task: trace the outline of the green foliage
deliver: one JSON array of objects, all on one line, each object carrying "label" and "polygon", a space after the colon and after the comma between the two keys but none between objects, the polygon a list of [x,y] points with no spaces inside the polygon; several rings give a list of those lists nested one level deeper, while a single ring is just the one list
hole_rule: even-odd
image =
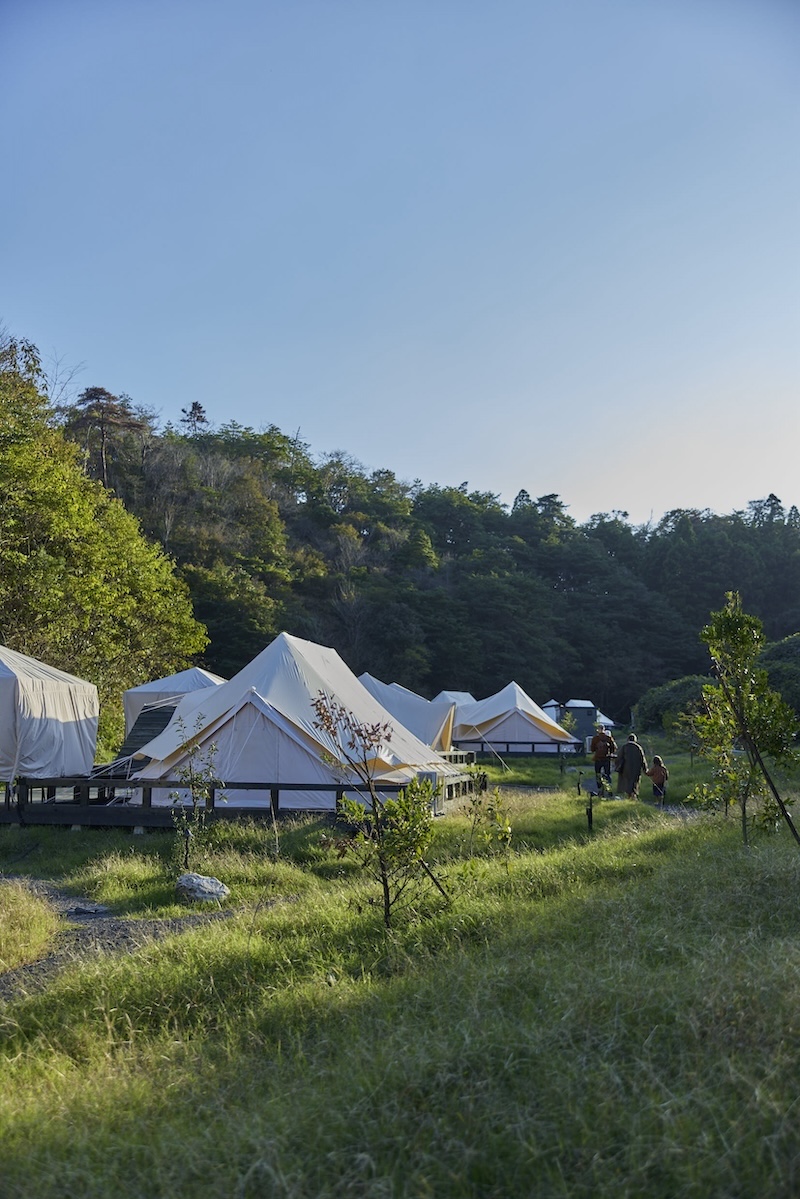
[{"label": "green foliage", "polygon": [[215,766],[217,747],[213,742],[208,745],[201,745],[198,739],[200,728],[199,720],[193,736],[188,737],[183,722],[179,719],[178,727],[184,742],[185,760],[175,773],[176,778],[182,785],[181,790],[171,793],[173,824],[176,832],[175,859],[179,869],[186,871],[195,869],[204,852],[207,836],[207,815],[213,794],[216,800],[224,802],[224,781],[218,778]]},{"label": "green foliage", "polygon": [[[398,480],[390,469],[367,470],[344,451],[313,458],[306,444],[271,425],[257,430],[230,420],[215,428],[199,404],[186,408],[180,426],[157,430],[153,413],[101,388],[91,388],[58,418],[89,476],[107,482],[148,534],[176,561],[211,640],[204,663],[225,676],[237,670],[281,628],[336,647],[357,674],[364,670],[431,696],[446,686],[488,695],[514,678],[539,702],[546,696],[586,695],[619,723],[628,723],[632,705],[652,689],[703,673],[706,659],[697,631],[734,585],[774,641],[800,630],[800,515],[772,494],[726,516],[694,509],[673,509],[657,523],[631,528],[625,512],[598,513],[578,526],[558,495],[520,491],[510,510],[490,491]],[[20,341],[5,356],[21,386],[39,387],[36,349]],[[800,683],[789,660],[770,663],[771,683],[800,713]],[[657,728],[673,708],[656,709],[639,721]],[[53,424],[40,397],[37,421]]]},{"label": "green foliage", "polygon": [[213,666],[225,677],[230,678],[249,662],[280,632],[278,604],[265,583],[240,566],[228,566],[218,561],[212,568],[188,564],[182,568],[181,574],[192,596],[196,618],[205,626],[214,649]]},{"label": "green foliage", "polygon": [[[79,467],[74,447],[47,423],[47,408],[38,392],[34,351],[11,341],[0,356],[0,522],[0,642],[96,683],[101,697],[100,754],[117,744],[121,729],[121,694],[127,687],[186,666],[207,641],[203,628],[193,617],[187,591],[161,549],[145,540],[136,519],[98,483],[90,481]],[[20,361],[28,373],[19,373]]]},{"label": "green foliage", "polygon": [[778,642],[767,646],[760,655],[759,663],[767,672],[769,683],[794,710],[800,718],[800,633],[795,633]]},{"label": "green foliage", "polygon": [[740,806],[743,840],[748,840],[748,804],[761,804],[762,819],[773,824],[778,815],[783,814],[794,832],[793,825],[765,767],[764,756],[779,763],[795,759],[794,742],[798,727],[797,717],[789,706],[769,687],[766,671],[757,665],[765,641],[761,620],[744,612],[739,595],[732,592],[727,594],[725,608],[711,613],[711,620],[701,633],[711,655],[717,682],[703,686],[704,712],[692,716],[692,724],[699,738],[701,750],[712,762],[712,780],[697,789],[695,796],[703,805]]},{"label": "green foliage", "polygon": [[364,870],[382,886],[388,884],[388,909],[384,908],[384,922],[387,928],[392,926],[396,912],[401,908],[418,910],[421,894],[430,886],[431,878],[425,859],[432,841],[434,789],[428,780],[412,780],[406,788],[395,796],[382,797],[379,803],[366,805],[350,797],[343,797],[337,817],[350,831],[350,836],[335,843],[339,852],[343,849],[354,854]]},{"label": "green foliage", "polygon": [[510,818],[508,801],[501,793],[498,786],[491,791],[487,788],[481,789],[477,784],[465,804],[469,823],[469,833],[467,845],[467,857],[472,859],[480,843],[502,856],[508,869],[511,851],[513,834]]},{"label": "green foliage", "polygon": [[[800,887],[800,859],[783,841],[763,839],[745,856],[730,827],[700,819],[685,823],[614,803],[627,816],[590,842],[580,839],[573,795],[573,819],[551,843],[518,853],[511,872],[488,854],[450,906],[420,922],[399,923],[390,939],[358,915],[360,880],[348,876],[320,882],[310,870],[263,861],[255,826],[220,830],[241,876],[260,865],[273,902],[259,906],[255,894],[242,914],[115,955],[89,957],[4,1006],[0,1035],[0,1132],[3,1142],[3,1192],[10,1197],[120,1196],[288,1195],[332,1199],[346,1195],[571,1195],[615,1199],[622,1194],[671,1199],[677,1195],[786,1196],[793,1194],[800,1141],[794,1120],[800,921],[796,904],[775,901]],[[124,859],[103,856],[118,833],[79,838],[61,832],[72,858],[76,842],[87,860],[82,882],[123,873]],[[536,811],[515,810],[514,825],[542,826],[549,807],[561,813],[564,797],[526,797]],[[432,857],[448,835],[448,819],[436,822]],[[0,830],[0,851],[12,833],[27,844],[32,830]],[[136,850],[148,858],[155,835]]]},{"label": "green foliage", "polygon": [[416,902],[422,885],[431,884],[447,899],[446,891],[424,859],[432,837],[434,789],[428,780],[413,779],[395,798],[381,794],[376,776],[381,749],[390,741],[391,731],[387,724],[363,724],[337,700],[321,692],[314,703],[316,715],[315,726],[321,730],[336,749],[332,764],[358,780],[367,789],[367,804],[344,795],[340,807],[340,818],[353,828],[352,837],[343,847],[356,853],[362,864],[377,880],[381,889],[384,926],[388,930],[392,927],[394,914],[400,906]]},{"label": "green foliage", "polygon": [[57,929],[57,918],[47,902],[18,881],[3,879],[0,883],[0,976],[4,972],[41,957],[51,945]]},{"label": "green foliage", "polygon": [[695,711],[702,704],[703,688],[707,681],[707,677],[697,675],[689,676],[649,689],[637,702],[635,706],[636,727],[644,731],[672,729],[679,714]]},{"label": "green foliage", "polygon": [[559,722],[561,727],[566,731],[572,735],[574,735],[577,727],[577,718],[573,712],[565,712],[560,718]]}]

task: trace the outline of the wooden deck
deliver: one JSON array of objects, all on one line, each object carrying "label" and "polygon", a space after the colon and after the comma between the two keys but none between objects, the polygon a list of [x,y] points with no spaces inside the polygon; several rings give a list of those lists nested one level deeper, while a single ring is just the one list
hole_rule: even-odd
[{"label": "wooden deck", "polygon": [[[128,778],[95,776],[17,780],[16,795],[8,784],[0,807],[0,825],[43,825],[120,828],[173,828],[174,803],[153,801],[153,793],[187,792],[184,780],[161,780],[144,784]],[[212,790],[205,804],[207,818],[225,820],[279,818],[307,813],[334,815],[342,797],[367,794],[367,788],[356,785],[250,782],[236,781]],[[269,795],[269,800],[253,806],[242,806],[225,800],[225,789],[232,791],[255,791]],[[472,789],[472,780],[466,776],[461,780],[448,785],[446,794],[437,800],[436,812],[441,812],[445,801],[467,793]],[[319,795],[319,805],[292,806],[291,795],[298,792]],[[395,794],[404,788],[398,784],[380,784],[380,793]]]}]

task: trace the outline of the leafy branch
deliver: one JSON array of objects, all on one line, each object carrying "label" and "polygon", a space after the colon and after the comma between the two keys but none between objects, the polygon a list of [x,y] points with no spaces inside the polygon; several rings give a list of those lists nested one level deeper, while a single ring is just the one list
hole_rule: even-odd
[{"label": "leafy branch", "polygon": [[390,930],[395,909],[415,896],[424,879],[449,901],[447,890],[424,858],[433,836],[433,805],[435,789],[429,780],[414,779],[394,797],[379,793],[377,777],[382,750],[391,740],[391,726],[387,723],[364,723],[336,699],[321,692],[314,702],[316,727],[323,732],[335,748],[336,756],[330,759],[336,768],[354,776],[366,791],[367,803],[344,795],[339,805],[338,818],[350,827],[350,836],[336,842],[336,852],[341,856],[349,852],[355,854],[362,866],[376,878],[381,889],[384,926]]}]

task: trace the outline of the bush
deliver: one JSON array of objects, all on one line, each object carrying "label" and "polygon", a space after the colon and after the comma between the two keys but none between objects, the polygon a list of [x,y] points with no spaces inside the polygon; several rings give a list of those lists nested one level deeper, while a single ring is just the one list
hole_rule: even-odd
[{"label": "bush", "polygon": [[777,691],[800,717],[800,634],[794,634],[766,648],[759,658],[759,666],[766,670],[770,687]]},{"label": "bush", "polygon": [[640,699],[634,708],[636,725],[639,730],[661,730],[667,728],[673,719],[681,712],[685,712],[698,705],[702,698],[702,686],[709,681],[707,677],[694,675],[685,677],[649,690]]}]

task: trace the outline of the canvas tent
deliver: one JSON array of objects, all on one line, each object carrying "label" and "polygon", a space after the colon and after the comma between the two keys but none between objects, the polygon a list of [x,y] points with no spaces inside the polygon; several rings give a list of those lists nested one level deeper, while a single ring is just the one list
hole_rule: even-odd
[{"label": "canvas tent", "polygon": [[[370,767],[376,780],[404,784],[420,773],[435,776],[438,783],[455,782],[461,774],[410,732],[372,697],[334,650],[282,633],[236,676],[219,687],[183,696],[164,732],[142,748],[133,764],[132,776],[141,782],[176,778],[188,759],[187,740],[196,741],[201,757],[214,744],[213,769],[225,783],[224,796],[231,805],[249,807],[269,804],[269,792],[236,790],[235,782],[262,782],[276,784],[339,784],[356,779],[343,761],[335,743],[315,725],[314,701],[321,693],[338,701],[362,724],[388,724],[390,734],[376,750]],[[335,808],[335,792],[280,791],[280,808]],[[153,803],[169,801],[169,792],[152,790]]]},{"label": "canvas tent", "polygon": [[452,701],[430,701],[396,683],[386,684],[366,672],[359,676],[359,680],[375,699],[403,725],[425,744],[440,752],[449,751],[451,747],[455,705]]},{"label": "canvas tent", "polygon": [[169,676],[136,686],[126,691],[123,695],[126,737],[130,732],[144,706],[160,705],[167,703],[176,703],[182,696],[191,692],[217,686],[225,682],[225,679],[198,667],[194,667]]},{"label": "canvas tent", "polygon": [[461,705],[469,704],[477,702],[470,692],[442,690],[431,702],[435,703],[444,701]]},{"label": "canvas tent", "polygon": [[577,743],[569,733],[549,717],[526,693],[517,683],[512,682],[496,694],[481,701],[457,706],[453,741],[464,749],[478,748],[479,743],[498,752],[515,753],[574,751]]},{"label": "canvas tent", "polygon": [[12,782],[17,776],[51,778],[74,775],[88,775],[92,767],[96,745],[99,710],[98,692],[94,685],[20,653],[0,646],[0,782]]}]

